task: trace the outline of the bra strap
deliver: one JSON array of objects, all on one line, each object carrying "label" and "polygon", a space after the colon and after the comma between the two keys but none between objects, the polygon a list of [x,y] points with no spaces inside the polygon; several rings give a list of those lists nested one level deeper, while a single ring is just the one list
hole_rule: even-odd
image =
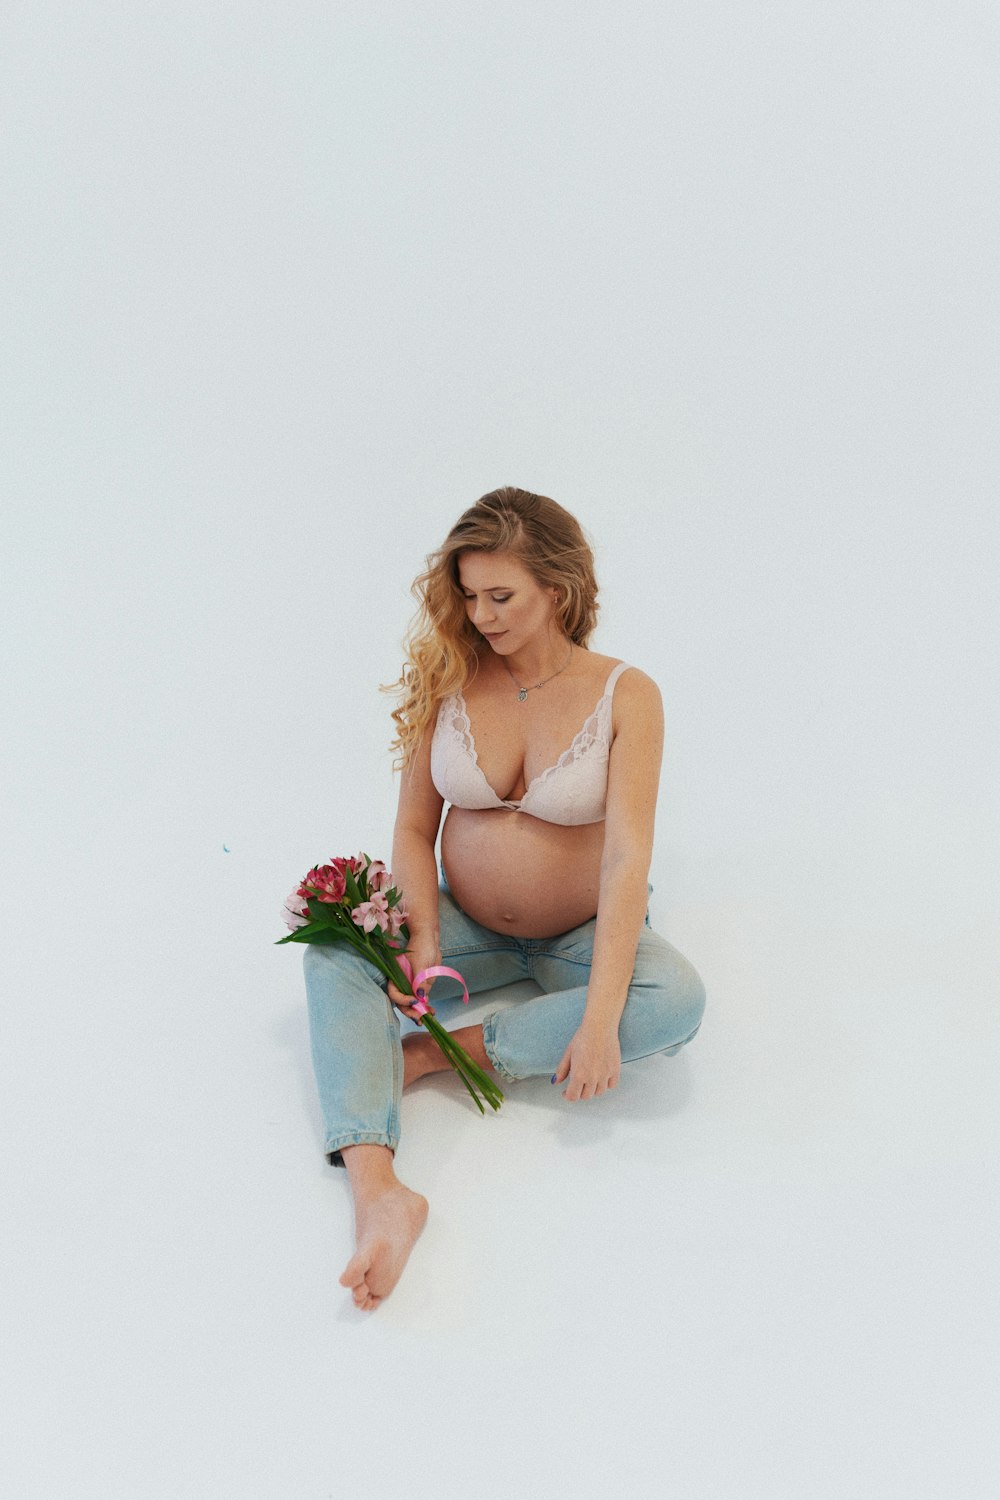
[{"label": "bra strap", "polygon": [[622,661],[613,670],[608,679],[605,690],[605,695],[610,696],[618,679],[623,672],[629,668],[632,664]]}]

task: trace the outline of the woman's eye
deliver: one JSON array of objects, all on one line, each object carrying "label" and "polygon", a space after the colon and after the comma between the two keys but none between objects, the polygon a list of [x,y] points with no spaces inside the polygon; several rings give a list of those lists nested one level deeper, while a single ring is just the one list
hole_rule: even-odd
[{"label": "woman's eye", "polygon": [[[499,598],[495,596],[491,596],[493,602],[499,604],[507,602],[511,596],[510,595]],[[465,595],[466,602],[472,602],[474,597],[475,596]]]}]

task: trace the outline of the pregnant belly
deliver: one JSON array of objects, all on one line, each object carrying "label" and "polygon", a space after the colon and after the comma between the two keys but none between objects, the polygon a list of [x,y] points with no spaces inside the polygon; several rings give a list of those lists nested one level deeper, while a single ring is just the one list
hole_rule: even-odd
[{"label": "pregnant belly", "polygon": [[450,807],[440,837],[442,863],[452,895],[463,911],[489,929],[524,938],[549,937],[566,931],[594,917],[598,906],[600,866],[604,840],[604,822],[582,825],[554,825],[513,809],[468,809]]}]

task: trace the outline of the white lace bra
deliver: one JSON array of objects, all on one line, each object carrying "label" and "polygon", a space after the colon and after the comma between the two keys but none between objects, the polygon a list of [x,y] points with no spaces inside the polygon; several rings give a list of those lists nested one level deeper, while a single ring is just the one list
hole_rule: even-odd
[{"label": "white lace bra", "polygon": [[610,751],[614,684],[630,664],[621,661],[610,673],[601,699],[557,762],[532,779],[521,800],[502,800],[488,783],[479,762],[462,692],[447,696],[440,704],[431,747],[431,778],[440,795],[453,805],[468,809],[511,808],[549,822],[568,825],[588,824],[604,820],[608,762]]}]

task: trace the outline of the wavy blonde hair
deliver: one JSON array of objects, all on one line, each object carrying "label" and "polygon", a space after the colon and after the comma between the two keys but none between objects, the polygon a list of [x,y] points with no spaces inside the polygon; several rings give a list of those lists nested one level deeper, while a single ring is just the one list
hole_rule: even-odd
[{"label": "wavy blonde hair", "polygon": [[420,606],[402,642],[406,657],[400,677],[392,684],[379,684],[379,692],[403,693],[392,715],[398,731],[388,749],[398,752],[392,768],[406,770],[425,730],[435,716],[442,697],[463,689],[478,671],[479,661],[491,648],[469,619],[458,572],[459,555],[466,551],[512,553],[542,588],[557,586],[560,594],[555,618],[569,639],[585,649],[596,626],[599,609],[593,546],[577,519],[551,498],[507,485],[484,495],[463,513],[447,535],[443,544],[426,558],[427,566],[410,587]]}]

